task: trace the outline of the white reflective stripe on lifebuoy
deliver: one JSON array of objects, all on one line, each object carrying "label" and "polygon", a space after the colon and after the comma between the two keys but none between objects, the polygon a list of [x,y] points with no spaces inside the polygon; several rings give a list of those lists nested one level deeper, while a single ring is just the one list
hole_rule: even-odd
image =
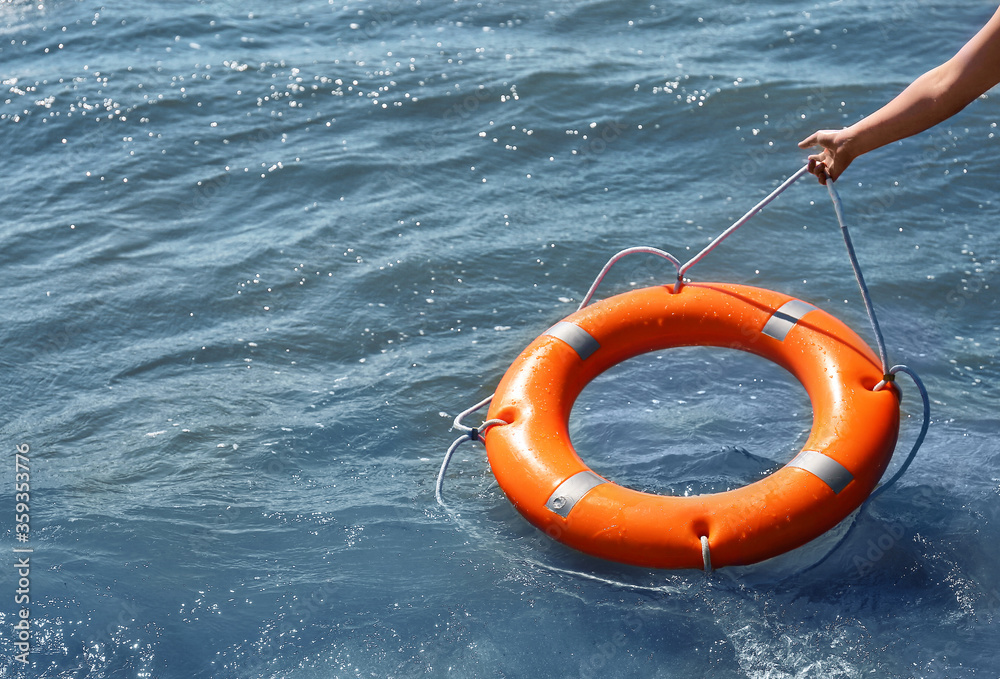
[{"label": "white reflective stripe on lifebuoy", "polygon": [[558,323],[548,330],[545,334],[554,337],[563,341],[576,351],[582,360],[585,360],[601,346],[594,337],[578,326],[570,322],[563,321]]},{"label": "white reflective stripe on lifebuoy", "polygon": [[838,495],[854,478],[851,472],[840,463],[828,456],[817,451],[803,450],[785,466],[800,468],[816,476],[828,485]]},{"label": "white reflective stripe on lifebuoy", "polygon": [[788,332],[793,328],[795,324],[811,311],[817,308],[813,305],[797,299],[793,299],[782,305],[768,320],[761,332],[779,341],[783,341]]},{"label": "white reflective stripe on lifebuoy", "polygon": [[608,482],[592,471],[586,470],[577,473],[562,482],[555,490],[544,505],[556,514],[566,518],[577,502],[588,492],[595,487]]}]

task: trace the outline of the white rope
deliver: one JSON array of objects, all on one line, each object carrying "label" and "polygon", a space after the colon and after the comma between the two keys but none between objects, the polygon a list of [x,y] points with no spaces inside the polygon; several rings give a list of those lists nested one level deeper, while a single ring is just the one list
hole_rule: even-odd
[{"label": "white rope", "polygon": [[453,442],[447,451],[443,461],[436,481],[435,490],[435,496],[438,504],[444,506],[443,493],[443,484],[446,472],[451,459],[454,453],[461,444],[472,439],[469,434],[464,434]]},{"label": "white rope", "polygon": [[472,428],[467,426],[462,423],[462,420],[466,417],[488,405],[492,401],[493,395],[491,395],[468,409],[458,414],[453,421],[453,428],[467,433],[472,431]]},{"label": "white rope", "polygon": [[438,474],[435,486],[435,494],[436,500],[441,506],[445,506],[443,495],[443,485],[445,476],[452,457],[460,445],[470,440],[485,441],[485,433],[489,428],[508,423],[504,420],[494,418],[484,422],[478,427],[470,427],[462,423],[463,419],[487,405],[492,401],[492,395],[459,414],[453,422],[453,428],[465,432],[453,442],[446,453]]},{"label": "white rope", "polygon": [[582,309],[588,305],[599,286],[607,274],[614,265],[626,256],[633,254],[641,253],[654,254],[670,261],[679,272],[680,261],[670,253],[657,248],[646,246],[638,246],[622,250],[614,255],[604,266],[592,284],[578,307],[578,311]]},{"label": "white rope", "polygon": [[[824,561],[845,541],[869,502],[896,482],[905,472],[913,460],[927,433],[930,417],[929,400],[925,386],[915,372],[903,364],[890,368],[884,340],[844,217],[842,203],[833,183],[830,179],[826,184],[845,243],[851,263],[875,336],[884,377],[872,390],[879,391],[892,381],[898,372],[904,372],[912,378],[920,393],[923,404],[923,422],[917,438],[900,469],[886,482],[876,488],[863,503],[850,528],[824,557],[798,574],[814,568]],[[628,248],[617,253],[602,268],[579,305],[578,310],[587,306],[611,268],[626,256],[640,253],[653,254],[668,260],[675,266],[677,283],[673,292],[680,290],[686,272],[711,252],[727,238],[746,223],[808,171],[807,164],[787,178],[780,185],[683,265],[672,254],[654,247],[643,246]],[[443,483],[449,463],[458,447],[468,440],[484,441],[486,429],[508,423],[502,419],[490,419],[475,429],[463,424],[461,420],[491,403],[492,395],[460,414],[454,419],[453,428],[465,432],[452,443],[445,455],[436,481],[435,492],[437,502],[444,507]],[[700,536],[705,572],[712,572],[710,547],[708,537]]]},{"label": "white rope", "polygon": [[914,458],[926,435],[929,426],[930,414],[929,398],[925,386],[915,371],[904,365],[890,367],[885,342],[875,312],[870,293],[864,279],[845,220],[841,200],[832,180],[828,179],[826,183],[843,236],[855,275],[875,336],[883,371],[883,378],[872,390],[879,391],[892,382],[898,372],[903,372],[911,377],[917,387],[922,399],[923,411],[923,423],[915,443],[902,466],[889,480],[874,490],[869,496],[865,504],[896,482],[906,470]]},{"label": "white rope", "polygon": [[681,281],[688,270],[718,246],[725,239],[746,223],[808,171],[808,164],[789,177],[780,185],[711,242],[706,247],[678,269],[678,280]]},{"label": "white rope", "polygon": [[845,242],[852,265],[877,341],[884,377],[872,390],[880,391],[893,381],[897,373],[902,372],[906,374],[913,380],[921,397],[923,413],[920,432],[903,463],[890,479],[876,487],[860,506],[847,530],[835,544],[815,563],[786,577],[782,581],[801,575],[817,567],[824,562],[846,542],[870,503],[894,484],[902,477],[914,459],[926,436],[930,421],[930,406],[929,397],[924,384],[915,371],[904,365],[898,365],[888,368],[888,360],[883,337],[871,301],[869,292],[860,269],[845,221],[841,202],[832,180],[828,179],[826,183]]},{"label": "white rope", "polygon": [[780,185],[707,245],[704,249],[682,265],[677,257],[665,251],[651,246],[641,246],[624,249],[617,253],[606,263],[597,276],[578,307],[578,311],[588,305],[605,277],[613,266],[626,256],[639,253],[655,254],[673,263],[676,269],[677,284],[673,292],[679,292],[686,272],[720,244],[724,240],[734,232],[745,224],[807,172],[809,166],[805,166],[783,181]]},{"label": "white rope", "polygon": [[707,536],[701,536],[700,539],[701,543],[704,571],[707,573],[712,573],[712,568],[709,541]]},{"label": "white rope", "polygon": [[844,217],[842,204],[833,180],[828,179],[826,184],[845,243],[851,263],[874,333],[884,376],[889,376],[889,363],[884,340],[874,309],[869,291],[865,282]]},{"label": "white rope", "polygon": [[[930,416],[930,405],[928,393],[922,381],[914,371],[905,365],[898,365],[891,368],[888,374],[894,375],[899,372],[907,374],[914,382],[918,389],[922,400],[923,414],[921,429],[911,449],[902,465],[889,480],[882,484],[873,491],[866,502],[883,492],[897,481],[905,472],[915,457],[918,450],[922,444],[929,428]],[[883,380],[873,390],[878,391],[889,382]]]}]

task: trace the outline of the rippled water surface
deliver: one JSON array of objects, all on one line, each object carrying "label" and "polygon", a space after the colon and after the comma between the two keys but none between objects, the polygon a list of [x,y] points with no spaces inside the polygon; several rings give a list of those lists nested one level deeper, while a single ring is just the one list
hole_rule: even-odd
[{"label": "rippled water surface", "polygon": [[[930,390],[934,412],[927,441],[905,478],[871,505],[836,553],[808,573],[845,528],[773,563],[713,573],[644,571],[599,561],[563,548],[524,522],[497,488],[480,444],[461,446],[445,481],[446,510],[433,499],[435,478],[457,413],[488,395],[522,347],[574,308],[607,258],[624,247],[643,244],[690,256],[804,163],[795,143],[817,128],[846,125],[876,108],[925,70],[948,58],[995,10],[989,3],[839,2],[832,3],[466,2],[106,2],[0,2],[0,132],[2,319],[0,326],[7,568],[0,585],[0,676],[81,677],[995,677],[1000,607],[997,420],[998,372],[996,98],[988,95],[939,128],[859,159],[838,184],[893,361],[914,367]],[[681,494],[721,490],[759,478],[787,461],[806,439],[812,412],[801,386],[773,364],[736,352],[684,348],[632,359],[594,381],[577,402],[571,426],[582,455],[600,472],[636,488]],[[825,189],[803,179],[691,272],[693,278],[760,285],[808,300],[872,337]],[[638,255],[614,268],[600,295],[670,280],[665,262]],[[29,452],[29,541],[17,542],[15,446]],[[916,390],[904,383],[902,455],[917,433],[920,411]],[[29,603],[17,603],[16,549],[30,548]],[[16,647],[21,610],[29,611],[30,653]]]}]

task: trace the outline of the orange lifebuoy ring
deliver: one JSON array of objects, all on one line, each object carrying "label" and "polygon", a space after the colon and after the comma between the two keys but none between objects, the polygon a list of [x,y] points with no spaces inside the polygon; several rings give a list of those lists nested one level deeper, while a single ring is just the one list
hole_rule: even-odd
[{"label": "orange lifebuoy ring", "polygon": [[[611,297],[574,313],[530,344],[512,364],[495,392],[487,417],[508,423],[490,428],[484,434],[490,465],[501,488],[522,515],[553,538],[591,555],[648,568],[701,568],[708,549],[713,567],[754,563],[799,547],[838,524],[868,497],[885,471],[895,446],[899,424],[898,393],[893,387],[872,391],[884,375],[877,356],[849,327],[816,307],[783,294],[747,286],[711,283],[688,283],[675,293],[673,286],[651,287]],[[568,424],[573,403],[588,382],[611,366],[644,352],[693,345],[737,348],[765,357],[790,371],[804,386],[814,409],[813,427],[802,451],[788,464],[761,480],[735,490],[692,497],[662,496],[627,489],[597,475],[578,457],[569,439]]]}]

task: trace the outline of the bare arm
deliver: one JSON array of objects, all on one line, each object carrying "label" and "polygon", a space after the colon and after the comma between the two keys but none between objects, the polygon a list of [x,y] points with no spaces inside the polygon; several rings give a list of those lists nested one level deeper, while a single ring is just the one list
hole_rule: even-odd
[{"label": "bare arm", "polygon": [[903,138],[919,133],[954,115],[982,94],[1000,82],[1000,8],[986,25],[950,60],[922,75],[894,99],[873,114],[842,130],[820,130],[798,144],[802,148],[822,146],[822,152],[809,157],[809,169],[824,185],[827,177],[836,180],[853,160],[862,154]]}]

